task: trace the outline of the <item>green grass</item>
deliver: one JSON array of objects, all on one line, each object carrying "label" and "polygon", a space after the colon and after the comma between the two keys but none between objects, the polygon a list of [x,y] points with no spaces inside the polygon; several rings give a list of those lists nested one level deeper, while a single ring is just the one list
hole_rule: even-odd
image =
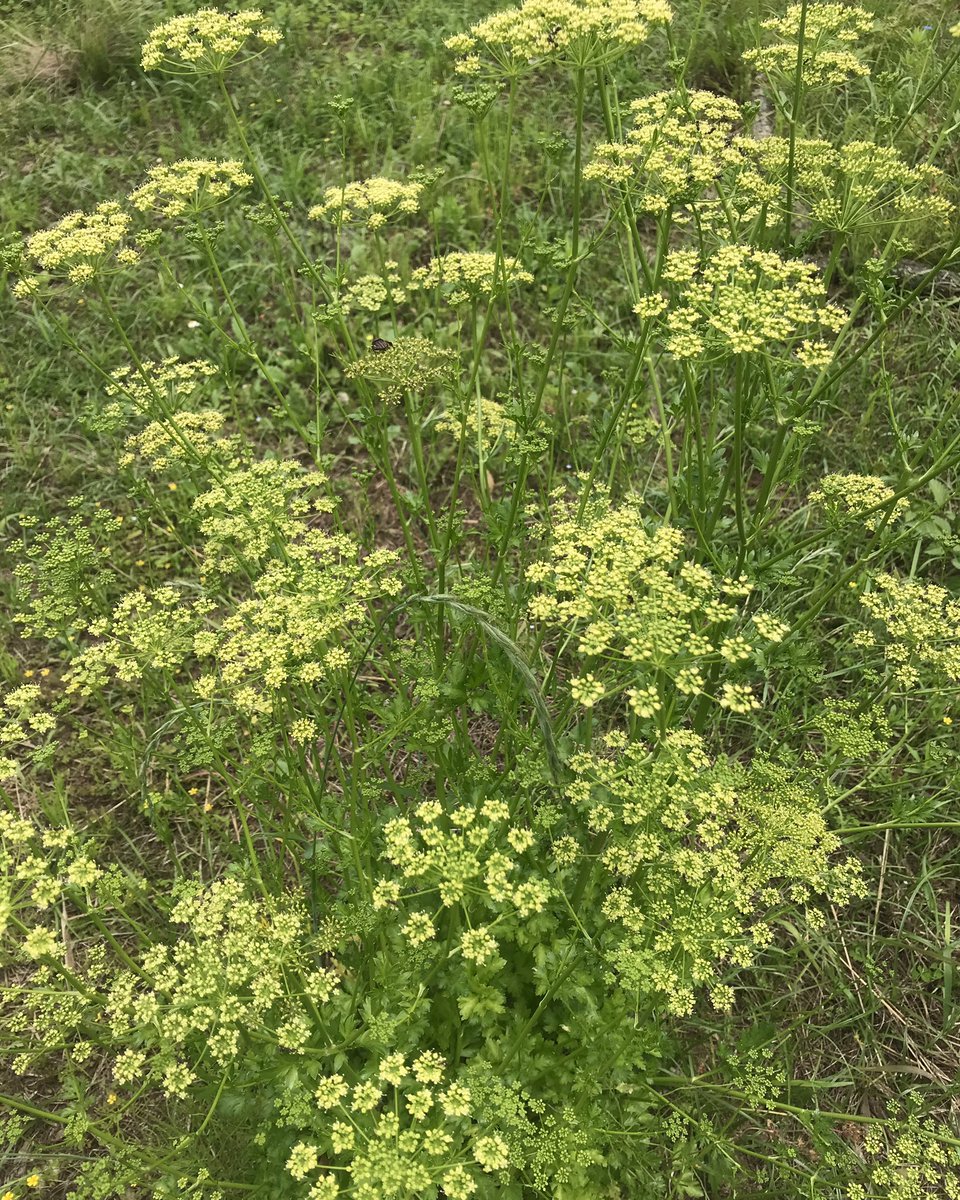
[{"label": "green grass", "polygon": [[[106,281],[107,310],[90,289],[46,305],[0,292],[0,531],[5,547],[0,682],[40,684],[57,731],[27,738],[23,769],[0,784],[1,814],[73,831],[107,875],[88,887],[62,883],[49,910],[36,902],[22,856],[35,849],[51,879],[66,877],[66,852],[38,841],[0,856],[9,885],[0,1058],[0,1192],[57,1196],[308,1195],[285,1168],[296,1143],[312,1141],[334,1163],[312,1092],[323,1073],[368,1080],[385,1053],[439,1048],[453,1073],[469,1071],[477,1111],[464,1147],[495,1131],[509,1143],[509,1172],[475,1172],[479,1199],[940,1197],[958,1186],[960,1041],[957,675],[926,663],[904,684],[881,648],[854,640],[870,623],[860,599],[884,572],[959,594],[960,516],[956,503],[960,318],[955,221],[920,223],[916,243],[897,254],[868,222],[842,244],[808,220],[770,226],[766,247],[831,266],[830,299],[857,312],[823,388],[778,357],[682,363],[641,337],[632,311],[643,258],[661,264],[664,228],[612,206],[599,186],[576,187],[574,72],[537,71],[479,115],[463,102],[444,41],[492,11],[479,0],[322,4],[265,5],[284,42],[228,78],[255,159],[308,260],[271,227],[256,185],[210,218],[219,280],[198,237],[166,230],[139,267]],[[242,518],[221,568],[190,507],[237,464],[190,454],[167,470],[118,465],[126,433],[104,426],[104,374],[130,361],[120,334],[142,359],[212,358],[220,371],[213,395],[241,461],[286,460],[327,473],[309,528],[350,534],[361,551],[343,595],[361,595],[366,623],[333,628],[350,655],[328,690],[291,683],[255,715],[221,679],[213,698],[194,690],[199,651],[76,691],[64,690],[84,646],[122,644],[136,618],[87,629],[136,589],[177,588],[178,602],[151,634],[172,646],[174,617],[207,594],[219,613],[235,612],[298,542],[259,493],[250,509],[269,549],[251,551]],[[588,823],[572,782],[609,729],[659,748],[669,727],[695,729],[747,827],[743,862],[774,853],[816,817],[862,869],[863,894],[824,883],[810,917],[787,889],[743,920],[770,922],[770,939],[741,970],[727,964],[708,980],[735,989],[733,1009],[718,1012],[699,986],[691,1012],[679,1013],[644,983],[657,959],[618,960],[603,902],[623,878],[599,873],[600,855],[624,833]],[[213,80],[142,71],[139,46],[153,25],[190,7],[154,1],[0,3],[0,243],[12,285],[20,240],[74,210],[126,195],[158,159],[244,157]],[[564,541],[551,492],[582,496],[586,477],[618,504],[637,494],[645,527],[682,529],[691,561],[756,583],[742,609],[777,615],[792,631],[781,644],[753,644],[745,671],[762,707],[741,713],[686,697],[614,651],[588,661],[576,647],[584,625],[531,618],[528,602],[547,587],[526,571]],[[337,973],[340,998],[311,1008],[307,1052],[293,1053],[266,1015],[231,1062],[195,1050],[197,1079],[181,1098],[164,1094],[156,1075],[111,1083],[114,1058],[124,1048],[171,1054],[145,1014],[114,1035],[102,1013],[111,970],[163,992],[143,957],[153,944],[194,944],[219,973],[219,939],[172,921],[173,890],[190,878],[239,880],[259,907],[244,932],[270,970],[289,950],[274,931],[287,900],[303,906],[303,959],[282,960],[290,1006],[309,967]],[[447,810],[503,796],[513,824],[537,838],[520,868],[557,889],[543,913],[494,912],[502,959],[470,965],[456,948],[464,928],[493,918],[436,904],[437,940],[412,947],[372,897],[386,866],[387,823],[433,797]],[[936,81],[956,50],[941,3],[874,0],[869,78],[807,94],[800,134],[841,143],[870,138],[941,170],[935,194],[957,201],[960,67]],[[427,176],[426,213],[374,237],[346,225],[339,262],[351,280],[394,258],[403,274],[451,249],[519,255],[535,282],[458,310],[429,295],[377,313],[317,314],[324,288],[337,292],[335,230],[305,217],[327,187],[375,175],[408,179]],[[682,83],[755,105],[760,85],[744,55],[772,4],[677,0],[669,50],[660,33],[610,69],[606,97],[618,121],[632,99]],[[52,596],[75,590],[76,607],[45,631],[16,619],[32,593],[13,573],[44,523],[77,514],[101,529],[99,571],[57,559]],[[347,369],[377,335],[396,341],[399,329],[457,353],[463,374],[387,407]],[[826,474],[880,476],[910,507],[877,529],[827,519],[809,497]],[[435,428],[442,410],[470,415],[479,399],[497,399],[530,440],[510,451]],[[591,70],[583,83],[583,161],[606,136],[604,107]],[[625,773],[644,804],[684,790],[642,762]],[[368,583],[363,562],[378,547],[398,552],[399,591]],[[64,936],[67,956],[23,957],[27,927]],[[653,678],[665,707],[651,716],[629,709],[626,688]],[[570,681],[588,670],[602,678],[604,699],[585,708]],[[875,738],[825,714],[841,699],[878,731]],[[391,1193],[381,1170],[382,1196],[435,1197],[439,1179]],[[573,867],[548,849],[565,832],[581,844]],[[681,835],[655,807],[663,857]],[[651,882],[645,928],[666,922]],[[229,489],[216,511],[225,520],[246,510]],[[910,295],[920,272],[940,266],[947,275]],[[291,740],[292,721],[310,716],[315,734]],[[869,260],[886,262],[880,286],[869,292]],[[751,807],[759,793],[781,797],[777,811]],[[719,662],[707,672],[706,692],[727,678]],[[947,654],[960,621],[939,630]],[[695,245],[694,224],[670,235]],[[641,601],[636,579],[623,613]]]}]

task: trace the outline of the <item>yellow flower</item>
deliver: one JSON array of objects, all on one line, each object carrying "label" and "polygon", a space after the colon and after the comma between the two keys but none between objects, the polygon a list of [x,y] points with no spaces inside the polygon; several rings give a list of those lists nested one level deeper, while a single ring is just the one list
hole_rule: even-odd
[{"label": "yellow flower", "polygon": [[280,31],[267,23],[260,9],[223,12],[210,8],[201,8],[193,13],[175,17],[155,27],[142,47],[142,65],[145,70],[159,69],[178,74],[218,74],[229,68],[258,57],[268,47],[278,44],[282,39]]},{"label": "yellow flower", "polygon": [[25,1181],[28,1188],[39,1188],[41,1181],[41,1176],[37,1172],[27,1177]]},{"label": "yellow flower", "polygon": [[238,160],[215,160],[185,159],[169,164],[159,164],[150,170],[143,184],[130,194],[129,200],[132,206],[142,212],[155,211],[164,217],[177,217],[187,213],[196,214],[210,209],[224,202],[235,190],[251,185],[254,179]]},{"label": "yellow flower", "polygon": [[309,211],[309,218],[317,220],[326,219],[345,224],[361,216],[371,229],[381,228],[388,219],[398,215],[417,213],[424,186],[419,182],[404,183],[381,177],[374,177],[363,181],[350,182],[341,187],[331,187],[325,190],[323,203],[313,206]]},{"label": "yellow flower", "polygon": [[494,77],[542,61],[555,60],[583,67],[611,61],[646,41],[653,25],[671,21],[672,11],[666,0],[525,0],[517,6],[497,12],[473,25],[468,33],[451,37],[443,44],[457,56],[456,69],[460,74],[476,76],[485,71],[481,53],[487,60],[487,72]]}]

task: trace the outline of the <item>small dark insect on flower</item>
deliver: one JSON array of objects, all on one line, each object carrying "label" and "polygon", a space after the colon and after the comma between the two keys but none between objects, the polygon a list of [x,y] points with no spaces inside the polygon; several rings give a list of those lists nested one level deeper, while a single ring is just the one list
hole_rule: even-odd
[{"label": "small dark insect on flower", "polygon": [[377,353],[383,353],[391,349],[394,343],[380,337],[377,337],[373,339],[371,346],[372,350]]},{"label": "small dark insect on flower", "polygon": [[547,38],[548,43],[551,47],[555,48],[557,44],[557,36],[561,29],[561,25],[555,25],[548,31]]}]

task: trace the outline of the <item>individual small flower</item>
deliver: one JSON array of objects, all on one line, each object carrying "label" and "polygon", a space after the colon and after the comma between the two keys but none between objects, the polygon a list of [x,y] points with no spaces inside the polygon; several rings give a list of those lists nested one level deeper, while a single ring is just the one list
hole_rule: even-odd
[{"label": "individual small flower", "polygon": [[229,68],[251,60],[282,40],[280,31],[268,23],[260,8],[226,12],[206,7],[194,12],[165,21],[152,30],[142,48],[142,65],[145,70],[159,69],[176,74],[219,74]]},{"label": "individual small flower", "polygon": [[736,713],[743,714],[760,709],[761,706],[749,686],[738,684],[724,683],[722,687],[722,693],[719,699],[719,706]]},{"label": "individual small flower", "polygon": [[503,1138],[497,1135],[479,1138],[474,1144],[474,1157],[484,1171],[489,1172],[506,1168],[509,1164],[509,1150]]},{"label": "individual small flower", "polygon": [[407,1109],[415,1121],[424,1121],[433,1104],[433,1094],[427,1087],[408,1093],[405,1101]]},{"label": "individual small flower", "polygon": [[413,947],[418,947],[437,936],[430,914],[423,912],[414,912],[402,928],[401,933]]},{"label": "individual small flower", "polygon": [[443,1190],[449,1200],[467,1200],[477,1190],[477,1184],[467,1173],[463,1166],[457,1165],[447,1170],[443,1176]]},{"label": "individual small flower", "polygon": [[176,1097],[180,1099],[186,1099],[191,1085],[196,1082],[197,1076],[184,1063],[174,1062],[168,1065],[163,1072],[161,1086],[165,1095],[169,1097]]},{"label": "individual small flower", "polygon": [[474,962],[478,965],[482,965],[489,961],[498,951],[497,943],[485,927],[480,926],[463,934],[460,940],[460,946],[461,952],[465,958]]},{"label": "individual small flower", "polygon": [[352,1126],[339,1121],[334,1123],[330,1130],[330,1136],[331,1144],[335,1153],[342,1154],[353,1149],[355,1144],[355,1132]]},{"label": "individual small flower", "polygon": [[286,1169],[295,1180],[303,1181],[310,1172],[316,1168],[319,1162],[319,1153],[317,1147],[304,1142],[300,1142],[294,1145],[286,1163]]},{"label": "individual small flower", "polygon": [[396,1087],[401,1087],[407,1074],[404,1056],[398,1051],[382,1059],[378,1073],[380,1078]]},{"label": "individual small flower", "polygon": [[629,689],[627,693],[628,700],[631,710],[638,716],[642,718],[649,718],[655,716],[662,708],[657,687],[653,684],[645,687]]},{"label": "individual small flower", "polygon": [[471,1094],[469,1088],[455,1081],[445,1092],[441,1094],[440,1101],[444,1114],[450,1118],[467,1117],[471,1112]]},{"label": "individual small flower", "polygon": [[339,1106],[349,1089],[348,1085],[342,1075],[336,1074],[319,1079],[314,1095],[318,1105],[322,1110],[327,1111]]},{"label": "individual small flower", "polygon": [[238,160],[183,159],[171,164],[159,164],[150,170],[144,182],[129,195],[130,204],[140,212],[155,212],[163,217],[174,218],[189,214],[194,216],[220,205],[236,191],[253,183],[253,178]]},{"label": "individual small flower", "polygon": [[436,1084],[441,1082],[445,1067],[445,1059],[436,1051],[431,1050],[424,1052],[413,1061],[411,1071],[415,1079],[422,1084]]},{"label": "individual small flower", "polygon": [[384,1092],[371,1081],[364,1081],[354,1087],[351,1103],[351,1109],[356,1112],[366,1113],[375,1108],[382,1098]]},{"label": "individual small flower", "polygon": [[598,701],[602,699],[605,693],[604,684],[589,672],[584,675],[571,679],[570,684],[571,697],[585,708],[593,708]]},{"label": "individual small flower", "polygon": [[370,229],[379,229],[395,216],[412,214],[418,211],[424,188],[422,183],[415,181],[405,183],[382,177],[374,177],[367,180],[347,183],[341,187],[330,187],[325,190],[323,202],[310,208],[308,215],[313,220],[331,220],[340,223],[348,223],[361,218]]}]

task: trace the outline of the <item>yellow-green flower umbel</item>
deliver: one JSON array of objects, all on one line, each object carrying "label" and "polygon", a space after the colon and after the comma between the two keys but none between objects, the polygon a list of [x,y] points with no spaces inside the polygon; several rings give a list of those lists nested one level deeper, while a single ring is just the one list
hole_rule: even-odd
[{"label": "yellow-green flower umbel", "polygon": [[[126,243],[132,218],[116,201],[101,203],[90,213],[78,211],[69,214],[48,229],[33,234],[26,242],[26,257],[33,260],[45,275],[74,284],[84,284],[105,273],[136,263],[139,258],[138,252]],[[30,295],[39,289],[41,276],[27,275],[13,289],[18,296]]]},{"label": "yellow-green flower umbel", "polygon": [[673,12],[666,0],[525,0],[520,5],[495,13],[472,26],[469,32],[447,39],[445,46],[457,55],[456,69],[461,75],[498,77],[526,69],[539,61],[556,60],[584,68],[612,61],[646,41],[655,25],[669,23]]},{"label": "yellow-green flower umbel", "polygon": [[159,25],[152,30],[142,48],[142,65],[145,70],[158,69],[177,74],[219,74],[227,69],[260,56],[268,47],[276,45],[282,38],[280,30],[268,23],[260,9],[250,9],[229,13],[206,7],[193,13],[175,17]]},{"label": "yellow-green flower umbel", "polygon": [[169,219],[188,214],[196,215],[222,204],[237,190],[250,185],[254,180],[238,160],[214,160],[184,159],[171,164],[159,164],[150,170],[145,180],[129,197],[131,205],[140,212],[148,213],[153,212]]}]

